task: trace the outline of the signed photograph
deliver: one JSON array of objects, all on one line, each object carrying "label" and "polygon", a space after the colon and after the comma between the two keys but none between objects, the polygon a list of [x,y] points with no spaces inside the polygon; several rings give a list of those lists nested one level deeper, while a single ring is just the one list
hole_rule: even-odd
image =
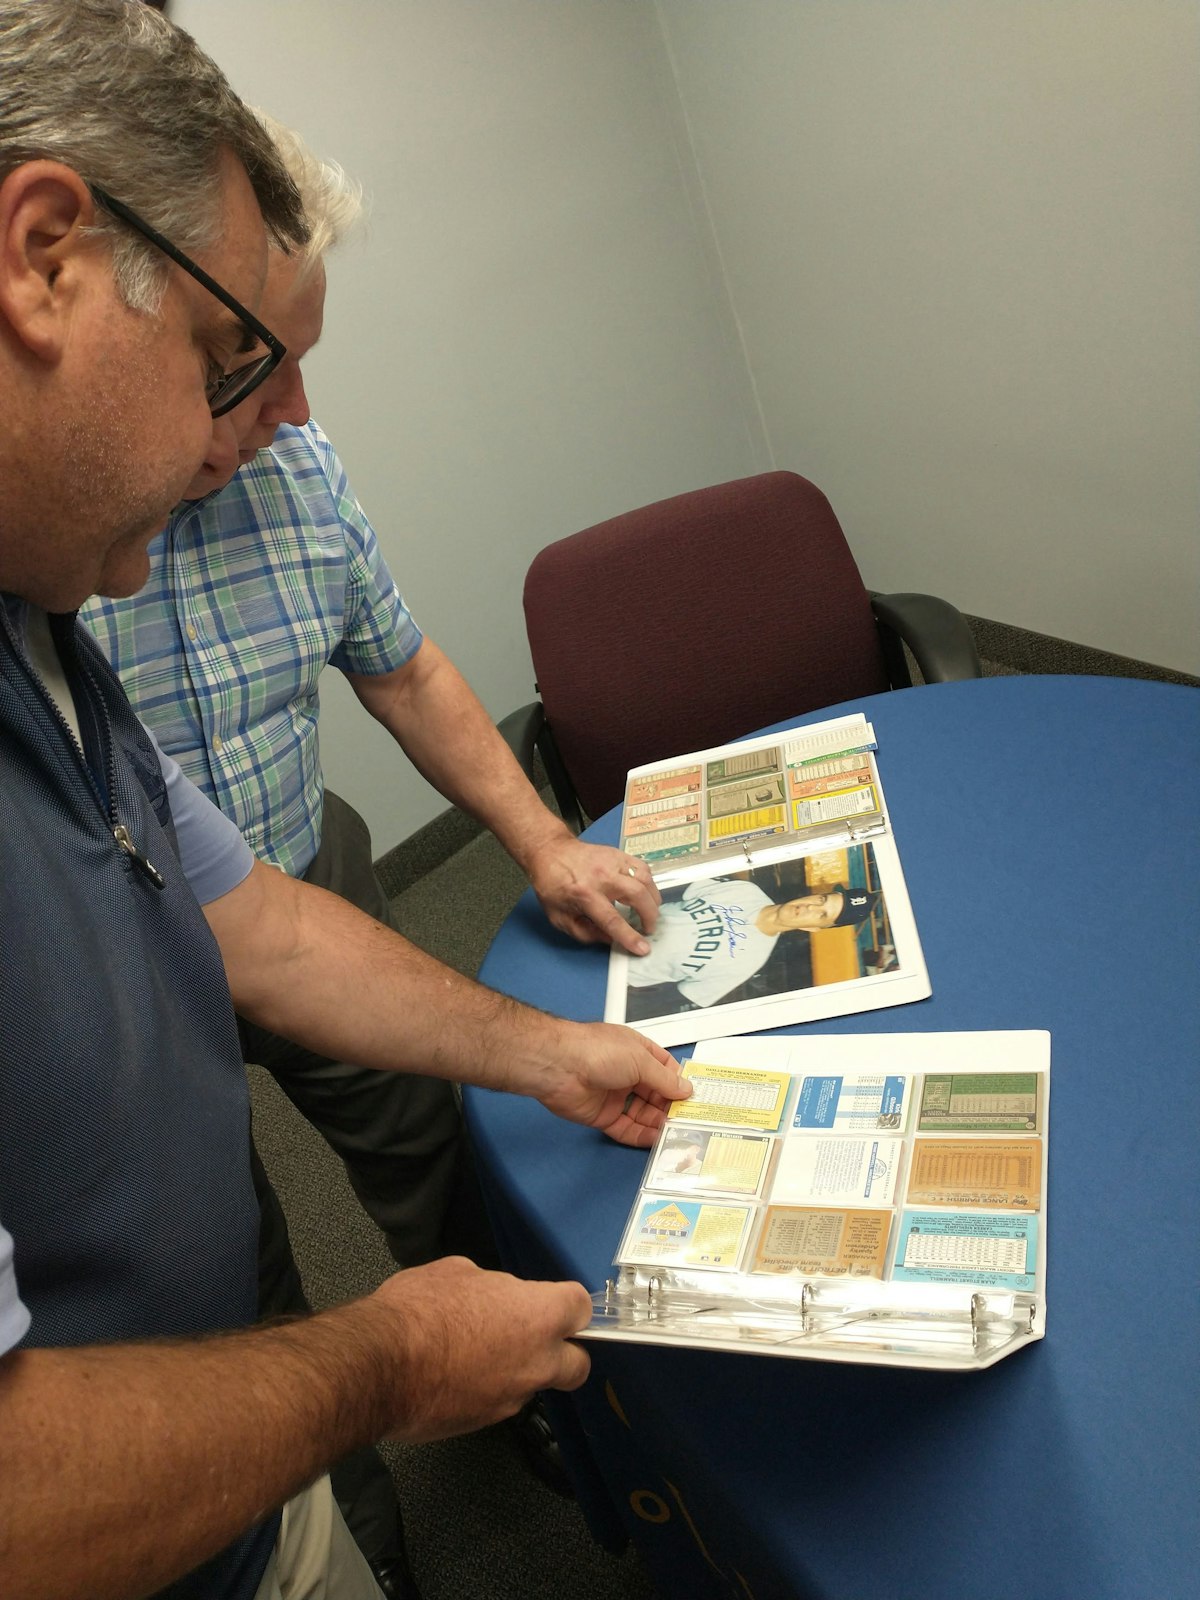
[{"label": "signed photograph", "polygon": [[871,844],[836,851],[837,860],[831,865],[827,854],[732,872],[702,871],[692,882],[667,889],[648,955],[628,964],[625,1020],[631,1024],[696,1009],[778,996],[824,984],[869,976],[895,964],[894,943]]}]

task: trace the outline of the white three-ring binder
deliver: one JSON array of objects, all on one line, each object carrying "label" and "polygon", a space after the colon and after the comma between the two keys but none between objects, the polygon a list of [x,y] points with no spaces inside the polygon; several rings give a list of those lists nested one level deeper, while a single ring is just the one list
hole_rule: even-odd
[{"label": "white three-ring binder", "polygon": [[1050,1046],[1044,1031],[803,1037],[757,1035],[702,1042],[686,1069],[695,1092],[674,1105],[654,1149],[586,1337],[824,1360],[952,1370],[982,1369],[1045,1335],[1047,1152]]}]

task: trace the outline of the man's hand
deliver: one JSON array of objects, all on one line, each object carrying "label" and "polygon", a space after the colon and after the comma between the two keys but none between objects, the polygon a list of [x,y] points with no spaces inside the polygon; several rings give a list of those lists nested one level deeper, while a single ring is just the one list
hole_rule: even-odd
[{"label": "man's hand", "polygon": [[584,943],[609,942],[635,955],[645,955],[650,947],[643,936],[614,907],[616,901],[636,912],[645,935],[653,932],[662,898],[644,863],[614,848],[584,843],[568,833],[543,844],[527,863],[529,879],[552,925]]},{"label": "man's hand", "polygon": [[462,1257],[450,1257],[393,1275],[370,1298],[379,1309],[386,1308],[395,1326],[400,1364],[396,1389],[396,1418],[387,1435],[410,1445],[472,1431],[513,1416],[538,1389],[578,1389],[591,1367],[587,1353],[569,1337],[587,1325],[593,1312],[587,1291],[578,1282],[529,1283],[500,1272],[484,1271]]},{"label": "man's hand", "polygon": [[546,1075],[543,1085],[528,1090],[548,1109],[564,1119],[598,1129],[622,1144],[646,1148],[654,1143],[671,1101],[691,1095],[692,1088],[667,1050],[631,1029],[611,1023],[572,1024],[565,1046]]}]

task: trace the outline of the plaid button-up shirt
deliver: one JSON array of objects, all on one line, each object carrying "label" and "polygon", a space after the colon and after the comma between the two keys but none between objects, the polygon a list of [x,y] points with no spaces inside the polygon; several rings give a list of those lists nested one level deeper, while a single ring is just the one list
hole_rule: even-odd
[{"label": "plaid button-up shirt", "polygon": [[318,750],[319,678],[327,663],[356,674],[386,674],[410,661],[423,640],[378,549],[376,537],[349,487],[342,465],[321,430],[311,422],[303,429],[281,428],[271,449],[260,453],[228,486],[201,501],[181,506],[150,547],[151,577],[133,599],[90,601],[82,616],[108,654],[139,714],[192,781],[234,821],[256,854],[298,877],[319,847],[324,787]]}]

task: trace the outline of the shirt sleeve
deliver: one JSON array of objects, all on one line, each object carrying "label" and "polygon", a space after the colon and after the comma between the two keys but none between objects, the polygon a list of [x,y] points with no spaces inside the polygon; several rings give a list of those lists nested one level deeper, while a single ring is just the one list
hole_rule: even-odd
[{"label": "shirt sleeve", "polygon": [[210,903],[238,886],[250,873],[255,857],[237,827],[185,776],[176,762],[154,742],[167,791],[183,870],[201,906]]},{"label": "shirt sleeve", "polygon": [[341,641],[329,660],[341,671],[366,675],[381,675],[399,669],[416,655],[424,636],[409,611],[382,554],[375,531],[360,507],[336,452],[314,423],[308,429],[341,522],[347,557],[347,578]]},{"label": "shirt sleeve", "polygon": [[13,1265],[13,1243],[9,1234],[0,1225],[0,1356],[6,1354],[23,1338],[29,1327],[31,1320],[30,1313],[19,1298],[16,1276]]}]

